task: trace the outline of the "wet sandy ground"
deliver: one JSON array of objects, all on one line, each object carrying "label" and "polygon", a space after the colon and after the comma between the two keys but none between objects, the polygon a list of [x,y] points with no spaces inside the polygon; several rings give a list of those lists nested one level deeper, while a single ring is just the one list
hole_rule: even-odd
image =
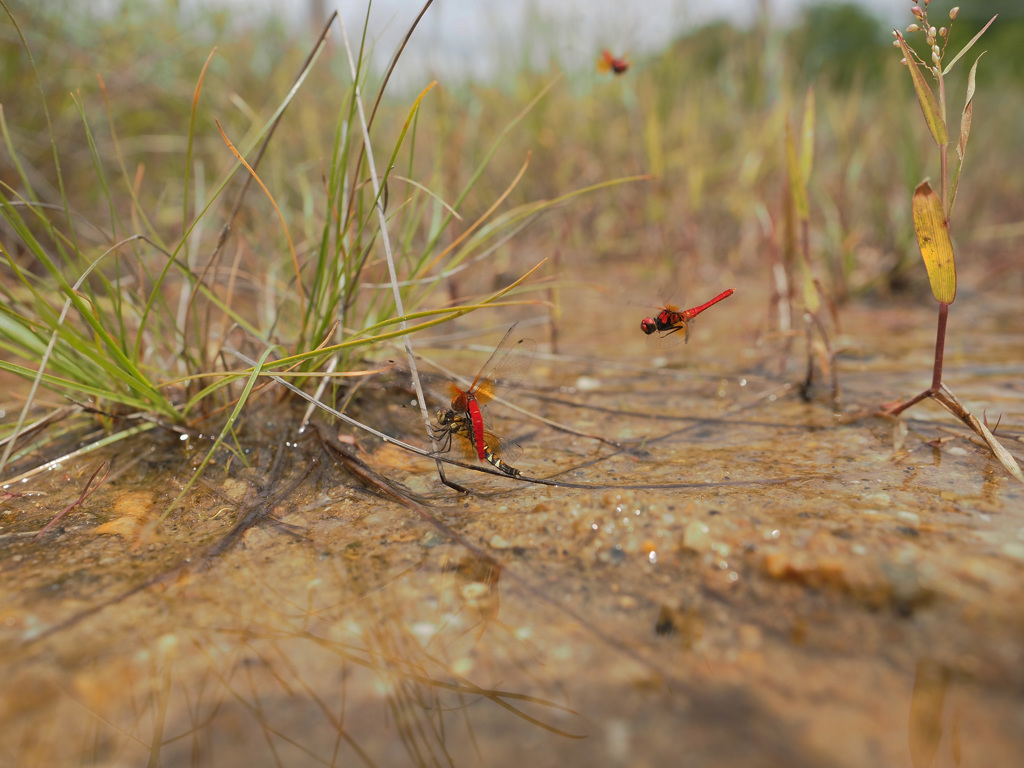
[{"label": "wet sandy ground", "polygon": [[[835,414],[824,391],[809,405],[791,387],[800,359],[779,376],[775,347],[755,339],[748,319],[730,311],[702,317],[688,346],[651,352],[633,328],[568,329],[562,348],[587,350],[573,358],[538,356],[516,403],[581,431],[616,439],[620,448],[559,431],[493,405],[493,421],[525,447],[517,466],[526,474],[590,487],[546,487],[452,469],[476,493],[463,498],[438,485],[432,463],[358,438],[366,464],[414,493],[419,510],[364,489],[312,435],[281,447],[289,420],[281,408],[250,429],[252,468],[211,471],[193,499],[156,534],[146,526],[182,485],[199,449],[163,435],[35,477],[0,507],[0,765],[455,765],[933,766],[1024,765],[1024,490],[946,412],[927,402],[906,413],[907,433],[871,413],[879,403],[923,389],[930,377],[932,308],[851,308],[843,314],[842,408]],[[1015,299],[967,298],[953,306],[946,381],[967,405],[1002,421],[998,434],[1019,460],[1024,454],[1024,324]],[[114,458],[113,478],[41,540],[11,534],[37,529],[76,497],[100,460]],[[413,438],[414,411],[378,402],[365,413]],[[222,555],[203,557],[245,512],[263,519]],[[287,498],[276,492],[301,478],[315,466]],[[664,354],[671,367],[652,368],[655,354]],[[483,355],[460,357],[471,370]]]}]

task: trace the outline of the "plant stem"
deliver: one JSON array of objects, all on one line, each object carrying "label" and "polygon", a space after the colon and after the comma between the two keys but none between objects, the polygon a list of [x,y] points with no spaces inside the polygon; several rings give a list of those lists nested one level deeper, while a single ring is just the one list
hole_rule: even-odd
[{"label": "plant stem", "polygon": [[928,394],[935,395],[941,388],[945,338],[949,304],[939,302],[939,309],[936,340],[932,383]]},{"label": "plant stem", "polygon": [[[940,155],[940,174],[941,192],[943,204],[943,211],[947,227],[949,226],[949,219],[950,211],[948,195],[948,141],[939,147]],[[944,78],[940,71],[938,78],[938,91],[939,109],[942,120],[946,124],[946,99]]]},{"label": "plant stem", "polygon": [[897,416],[905,410],[923,400],[930,397],[934,398],[942,389],[942,374],[944,354],[944,346],[949,305],[945,303],[939,303],[939,309],[932,383],[929,388],[910,399],[891,407],[883,405],[883,411],[891,416]]}]

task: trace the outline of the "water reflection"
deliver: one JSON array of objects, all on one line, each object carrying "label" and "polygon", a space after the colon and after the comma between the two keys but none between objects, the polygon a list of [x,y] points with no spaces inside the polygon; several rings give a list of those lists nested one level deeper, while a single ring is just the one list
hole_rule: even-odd
[{"label": "water reflection", "polygon": [[[112,638],[88,619],[72,637],[55,635],[34,663],[36,672],[49,682],[46,695],[26,692],[41,680],[29,672],[16,683],[23,692],[6,701],[26,717],[14,753],[17,765],[90,762],[110,765],[311,765],[440,765],[470,759],[478,720],[515,730],[515,723],[561,739],[582,726],[571,711],[531,679],[533,663],[520,663],[517,679],[500,682],[487,667],[497,655],[488,649],[485,629],[501,626],[501,651],[532,661],[537,649],[522,650],[513,627],[499,623],[498,567],[471,557],[450,560],[447,554],[411,563],[383,552],[322,557],[322,542],[281,565],[288,544],[271,545],[276,563],[269,568],[262,552],[229,553],[217,569],[183,582],[131,609],[140,630],[130,637]],[[62,673],[41,670],[50,652],[61,658]],[[225,601],[225,581],[231,581],[232,599]]]},{"label": "water reflection", "polygon": [[[501,570],[497,562],[490,558],[472,555],[445,564],[444,571],[455,573],[459,586],[458,591],[466,609],[479,618],[475,625],[479,627],[476,637],[478,642],[490,624],[499,622],[500,599],[498,586]],[[502,629],[512,631],[507,625],[501,624]],[[467,631],[473,629],[472,625]]]},{"label": "water reflection", "polygon": [[[913,768],[927,768],[932,765],[943,734],[942,719],[945,698],[950,679],[949,669],[931,660],[923,659],[917,663],[908,724],[908,741]],[[959,752],[959,734],[956,733],[954,756],[956,765],[960,765]]]}]

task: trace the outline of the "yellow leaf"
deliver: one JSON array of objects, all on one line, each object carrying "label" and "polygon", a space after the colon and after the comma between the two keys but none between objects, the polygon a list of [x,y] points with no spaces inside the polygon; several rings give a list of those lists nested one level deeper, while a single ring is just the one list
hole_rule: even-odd
[{"label": "yellow leaf", "polygon": [[914,88],[927,124],[934,140],[938,146],[945,146],[949,141],[946,123],[934,94],[928,85],[918,65],[913,53],[900,33],[896,31],[896,37],[899,43],[912,78]]},{"label": "yellow leaf", "polygon": [[914,225],[923,259],[927,270],[933,294],[938,302],[949,305],[954,301],[956,292],[956,282],[955,259],[947,221],[943,211],[941,199],[930,186],[926,179],[914,191],[912,203]]}]

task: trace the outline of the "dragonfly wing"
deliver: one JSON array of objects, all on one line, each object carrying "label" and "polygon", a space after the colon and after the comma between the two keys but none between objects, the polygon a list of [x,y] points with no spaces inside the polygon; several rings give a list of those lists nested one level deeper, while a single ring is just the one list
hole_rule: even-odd
[{"label": "dragonfly wing", "polygon": [[497,388],[496,384],[491,378],[480,381],[478,387],[474,393],[474,397],[481,406],[489,402],[494,398]]},{"label": "dragonfly wing", "polygon": [[493,396],[494,383],[498,382],[507,390],[514,388],[530,365],[536,346],[534,340],[517,337],[513,333],[517,324],[513,324],[506,333],[477,375],[468,391],[474,394],[485,387],[485,383],[489,381],[491,389],[488,400]]},{"label": "dragonfly wing", "polygon": [[507,463],[514,463],[522,454],[522,449],[519,443],[513,439],[500,437],[492,432],[485,430],[484,435],[485,443],[490,451]]}]

